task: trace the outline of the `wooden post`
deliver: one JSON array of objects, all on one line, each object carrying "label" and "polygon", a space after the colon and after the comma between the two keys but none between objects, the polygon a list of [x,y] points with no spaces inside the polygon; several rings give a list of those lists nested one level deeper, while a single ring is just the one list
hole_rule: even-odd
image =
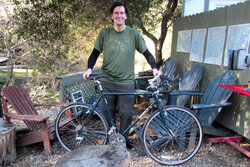
[{"label": "wooden post", "polygon": [[0,85],[0,120],[3,116],[2,103],[1,104],[2,97],[1,93],[2,87]]},{"label": "wooden post", "polygon": [[0,120],[0,165],[7,165],[10,163],[15,161],[16,157],[16,152],[15,135],[15,126],[14,124],[10,122],[6,122],[1,119]]},{"label": "wooden post", "polygon": [[47,121],[44,121],[39,123],[41,128],[41,135],[43,139],[43,143],[45,151],[46,156],[47,155],[51,155],[52,154],[52,150],[51,148],[49,134],[47,125]]}]

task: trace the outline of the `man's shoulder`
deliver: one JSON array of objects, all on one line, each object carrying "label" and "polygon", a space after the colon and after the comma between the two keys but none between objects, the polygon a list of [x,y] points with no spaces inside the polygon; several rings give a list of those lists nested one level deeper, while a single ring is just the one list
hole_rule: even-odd
[{"label": "man's shoulder", "polygon": [[130,31],[137,33],[141,33],[136,29],[128,26],[125,28],[129,31]]},{"label": "man's shoulder", "polygon": [[131,37],[132,36],[136,37],[143,36],[141,34],[137,29],[127,26],[126,28],[128,35],[129,33]]},{"label": "man's shoulder", "polygon": [[100,32],[107,32],[112,31],[113,27],[106,27],[102,28]]}]

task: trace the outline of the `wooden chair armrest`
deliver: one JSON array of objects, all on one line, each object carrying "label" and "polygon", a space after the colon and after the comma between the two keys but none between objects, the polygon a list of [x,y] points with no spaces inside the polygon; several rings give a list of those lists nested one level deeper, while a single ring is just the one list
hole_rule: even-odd
[{"label": "wooden chair armrest", "polygon": [[193,104],[191,107],[196,110],[204,109],[213,108],[217,108],[227,106],[229,106],[233,104],[230,102],[225,102],[227,103],[219,104]]},{"label": "wooden chair armrest", "polygon": [[28,121],[32,121],[41,122],[46,120],[50,117],[49,116],[33,115],[21,115],[13,113],[3,113],[4,116],[5,114],[5,116],[10,118],[11,119],[24,120]]},{"label": "wooden chair armrest", "polygon": [[174,90],[171,92],[170,93],[171,96],[186,95],[203,95],[203,93],[202,92],[198,92],[200,91],[196,89],[192,90]]},{"label": "wooden chair armrest", "polygon": [[147,79],[151,79],[155,76],[151,75],[153,76],[148,76],[136,77],[135,80]]},{"label": "wooden chair armrest", "polygon": [[46,106],[56,106],[61,107],[62,106],[66,106],[75,102],[66,102],[64,103],[55,103],[41,104],[34,104],[35,107]]}]

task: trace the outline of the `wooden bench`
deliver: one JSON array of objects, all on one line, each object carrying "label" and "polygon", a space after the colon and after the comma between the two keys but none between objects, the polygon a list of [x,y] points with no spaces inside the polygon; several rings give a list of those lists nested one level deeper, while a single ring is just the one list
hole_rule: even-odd
[{"label": "wooden bench", "polygon": [[[73,93],[79,91],[81,89],[84,100],[84,102],[88,103],[92,96],[94,96],[98,93],[96,91],[94,82],[90,80],[84,80],[82,76],[83,73],[72,73],[74,74],[70,74],[62,76],[57,76],[56,79],[60,80],[60,101],[62,102],[66,102],[73,101],[72,96]],[[100,74],[102,71],[99,69],[93,69],[92,73],[93,72],[95,74]]]},{"label": "wooden bench", "polygon": [[[72,73],[74,74],[70,74],[62,76],[57,76],[56,79],[60,80],[60,101],[65,102],[83,102],[91,105],[92,104],[93,104],[96,99],[98,93],[95,87],[95,85],[94,81],[90,80],[84,80],[82,76],[83,73]],[[101,69],[93,69],[92,72],[94,74],[100,74],[102,73]],[[97,107],[98,111],[102,111],[101,103],[99,103]]]}]

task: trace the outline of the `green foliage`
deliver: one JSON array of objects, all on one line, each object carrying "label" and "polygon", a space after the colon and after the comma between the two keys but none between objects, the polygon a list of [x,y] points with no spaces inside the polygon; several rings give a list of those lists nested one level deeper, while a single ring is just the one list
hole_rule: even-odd
[{"label": "green foliage", "polygon": [[15,36],[14,29],[15,24],[14,22],[9,11],[4,4],[1,4],[1,8],[5,10],[1,11],[3,12],[3,15],[0,16],[0,46],[1,52],[4,56],[5,57],[11,58],[15,58],[19,56],[19,55],[14,53],[16,48],[17,49],[19,48],[17,47],[19,42],[16,35]]},{"label": "green foliage", "polygon": [[[37,69],[42,73],[46,73],[53,76],[83,70],[86,68],[86,62],[93,48],[95,40],[100,29],[112,24],[110,17],[109,9],[114,0],[48,0],[44,1],[38,0],[13,0],[16,5],[15,12],[15,23],[17,27],[14,32],[18,34],[19,39],[23,38],[28,41],[29,47],[34,48],[32,54],[25,59],[25,62],[32,67]],[[128,5],[130,13],[127,22],[127,24],[138,29],[141,29],[143,33],[147,32],[153,36],[157,33],[156,28],[162,21],[164,15],[167,9],[168,0],[124,0]],[[172,17],[167,21],[169,21],[167,25],[171,25]],[[174,17],[178,14],[179,10],[172,16]],[[146,29],[143,32],[142,27]]]},{"label": "green foliage", "polygon": [[167,35],[169,28],[172,24],[172,23],[175,18],[180,16],[181,10],[179,10],[181,6],[181,0],[126,0],[127,3],[129,7],[130,12],[130,16],[127,23],[131,26],[136,28],[142,31],[142,33],[148,37],[154,42],[155,46],[155,54],[157,63],[160,64],[163,62],[162,57],[162,50],[163,44]]},{"label": "green foliage", "polygon": [[129,19],[127,21],[130,26],[135,27],[140,29],[140,26],[143,25],[150,29],[150,30],[154,30],[157,25],[161,22],[160,13],[162,11],[161,8],[161,3],[158,2],[154,0],[134,0],[136,1],[130,0],[126,0],[128,7],[130,11],[129,15]]},{"label": "green foliage", "polygon": [[31,56],[27,57],[25,62],[34,68],[38,69],[40,72],[49,74],[53,76],[71,72],[83,70],[83,67],[86,67],[86,64],[82,65],[87,59],[91,52],[97,35],[96,30],[98,30],[109,22],[108,17],[104,17],[105,14],[98,11],[106,9],[103,0],[101,5],[92,6],[94,2],[96,5],[98,1],[88,0],[83,1],[79,0],[69,1],[56,0],[48,1],[40,1],[32,0],[34,1],[16,0],[15,18],[17,26],[16,32],[20,38],[26,39],[31,47],[35,48]]},{"label": "green foliage", "polygon": [[[16,32],[18,34],[19,38],[23,38],[27,40],[32,47],[36,48],[36,52],[32,52],[35,54],[39,51],[44,51],[44,54],[56,53],[60,47],[61,41],[64,37],[63,35],[66,30],[66,26],[65,26],[56,12],[57,8],[53,6],[48,4],[44,4],[43,2],[36,2],[31,8],[29,4],[27,7],[20,7],[16,8],[15,13],[15,18],[17,27]],[[59,57],[57,53],[55,57]]]},{"label": "green foliage", "polygon": [[2,33],[0,33],[0,50],[2,53],[3,49],[5,49],[4,39],[2,38],[4,38]]},{"label": "green foliage", "polygon": [[[13,77],[10,81],[10,85],[14,85],[22,87],[26,84],[26,78],[20,77]],[[3,86],[6,82],[6,77],[2,76],[0,76],[0,85]]]},{"label": "green foliage", "polygon": [[59,1],[31,1],[31,4],[25,5],[28,1],[16,1],[17,6],[15,10],[15,18],[17,27],[14,31],[19,35],[17,37],[26,39],[30,47],[34,48],[32,54],[26,59],[26,63],[44,73],[51,74],[56,74],[61,73],[64,65],[70,63],[67,60],[67,56],[72,40],[75,40],[69,35],[67,20],[63,16],[65,7],[64,3],[59,3]]},{"label": "green foliage", "polygon": [[31,98],[34,103],[39,104],[52,103],[59,102],[59,91],[54,89],[49,88],[46,84],[38,85],[28,84],[29,93]]}]

